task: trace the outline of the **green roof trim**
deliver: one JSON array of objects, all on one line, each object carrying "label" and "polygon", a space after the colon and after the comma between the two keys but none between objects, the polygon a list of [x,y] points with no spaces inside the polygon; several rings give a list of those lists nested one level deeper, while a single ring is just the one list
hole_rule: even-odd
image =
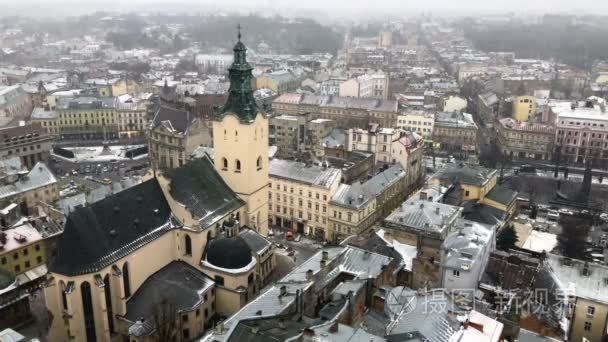
[{"label": "green roof trim", "polygon": [[239,27],[238,41],[233,48],[234,58],[233,62],[229,69],[229,74],[230,86],[228,92],[228,98],[226,103],[223,107],[218,107],[215,114],[217,118],[221,119],[227,114],[233,114],[237,116],[241,122],[252,122],[255,118],[259,110],[258,106],[253,95],[254,90],[252,85],[253,81],[252,69],[251,65],[247,62],[246,55],[247,49],[240,39],[241,36]]}]

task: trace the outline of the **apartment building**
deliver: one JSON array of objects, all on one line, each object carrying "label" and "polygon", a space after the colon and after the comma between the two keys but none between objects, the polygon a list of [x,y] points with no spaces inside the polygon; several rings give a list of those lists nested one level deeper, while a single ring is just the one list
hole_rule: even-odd
[{"label": "apartment building", "polygon": [[269,220],[273,225],[290,229],[295,232],[321,238],[326,238],[328,230],[329,202],[340,186],[341,173],[339,169],[330,168],[286,160],[272,159],[270,163],[269,173],[270,181],[268,196],[268,204]]},{"label": "apartment building", "polygon": [[[572,259],[562,256],[548,253],[542,264],[540,273],[537,277],[536,288],[545,292],[544,298],[536,298],[541,310],[537,311],[544,323],[562,332],[562,338],[569,341],[603,341],[606,337],[606,330],[608,326],[608,267],[579,260]],[[539,297],[544,295],[540,292]]]},{"label": "apartment building", "polygon": [[39,266],[45,265],[47,261],[46,248],[42,234],[28,222],[27,222],[15,227],[0,232],[0,246],[3,246],[0,250],[0,268],[1,268],[16,276],[31,270]]},{"label": "apartment building", "polygon": [[312,152],[317,156],[322,156],[321,142],[323,138],[330,134],[337,124],[336,121],[327,119],[310,119],[310,115],[281,115],[270,118],[270,134],[271,144],[279,147],[279,155],[286,157],[292,157],[302,153]]},{"label": "apartment building", "polygon": [[442,113],[435,114],[435,122],[432,135],[434,144],[441,149],[451,151],[475,152],[477,143],[478,127],[474,121],[471,114],[463,113]]},{"label": "apartment building", "polygon": [[26,93],[20,85],[14,85],[12,86],[0,86],[0,116],[4,120],[9,120],[17,118],[25,119],[29,116],[33,109],[33,103],[28,93]]},{"label": "apartment building", "polygon": [[116,108],[116,99],[112,97],[61,97],[58,102],[56,109],[60,138],[67,140],[111,140],[118,139],[119,126],[115,108]]},{"label": "apartment building", "polygon": [[2,140],[0,142],[0,158],[10,158],[16,156],[20,158],[22,165],[30,169],[39,162],[47,162],[49,158],[53,140],[53,136],[49,135],[39,123],[35,122],[19,126],[0,128],[0,136]]},{"label": "apartment building", "polygon": [[190,160],[191,156],[195,149],[201,146],[206,147],[211,147],[213,143],[211,133],[207,125],[192,115],[187,111],[164,106],[160,106],[157,110],[148,132],[148,137],[149,157],[153,168],[162,169],[171,169],[182,166]]},{"label": "apartment building", "polygon": [[399,163],[403,168],[407,170],[407,176],[410,184],[416,182],[421,176],[423,172],[422,167],[422,161],[424,146],[422,138],[415,133],[409,131],[391,128],[380,128],[375,125],[371,125],[369,129],[351,129],[347,130],[346,141],[344,145],[347,151],[360,151],[373,153],[375,157],[375,163]]},{"label": "apartment building", "polygon": [[301,94],[291,93],[286,93],[276,98],[272,104],[272,108],[275,113],[291,115],[299,115],[307,113],[311,113],[312,119],[330,119],[341,123],[344,128],[361,127],[365,127],[372,123],[376,123],[383,127],[394,127],[397,119],[398,111],[398,104],[396,100],[377,99],[369,98],[355,98]]},{"label": "apartment building", "polygon": [[433,132],[435,121],[435,117],[434,113],[430,113],[425,111],[407,111],[399,114],[396,127],[403,130],[408,130],[414,132],[423,137],[426,142],[432,140]]},{"label": "apartment building", "polygon": [[25,215],[32,213],[35,207],[39,202],[52,203],[59,199],[59,186],[56,178],[47,166],[41,162],[37,162],[28,173],[20,173],[15,177],[7,177],[0,186],[0,203],[5,206],[14,203],[18,204],[22,213]]},{"label": "apartment building", "polygon": [[351,184],[342,184],[331,199],[330,204],[329,228],[327,239],[332,240],[338,240],[343,239],[350,235],[361,233],[373,225],[378,219],[398,205],[408,194],[406,172],[400,164],[394,164],[363,183],[358,181]]},{"label": "apartment building", "polygon": [[339,97],[367,98],[388,99],[388,88],[389,78],[383,71],[378,71],[370,74],[364,74],[354,78],[352,78],[343,82],[339,85]]},{"label": "apartment building", "polygon": [[541,123],[535,123],[527,121],[520,121],[510,118],[504,118],[499,120],[496,126],[497,138],[497,144],[505,156],[516,159],[552,160],[555,136],[555,126]]},{"label": "apartment building", "polygon": [[573,103],[557,102],[548,104],[549,117],[555,117],[556,124],[555,147],[560,148],[561,160],[570,164],[584,164],[590,158],[595,158],[596,165],[608,165],[608,116],[604,102],[595,102],[590,100],[579,103]]},{"label": "apartment building", "polygon": [[55,135],[59,134],[59,128],[57,120],[57,113],[53,110],[47,110],[39,107],[34,108],[30,117],[30,121],[33,123],[38,123],[42,127],[46,134],[51,135]]},{"label": "apartment building", "polygon": [[116,103],[116,112],[119,134],[119,138],[143,138],[148,127],[147,112],[147,102],[135,100],[129,96],[128,99],[124,101],[118,100]]},{"label": "apartment building", "polygon": [[412,284],[413,289],[440,287],[441,281],[441,245],[448,235],[455,227],[457,220],[461,217],[463,209],[459,207],[437,202],[432,202],[415,198],[411,198],[404,202],[385,219],[383,225],[386,230],[390,232],[392,238],[410,246],[414,246],[417,254],[412,259],[409,267],[413,275]]}]

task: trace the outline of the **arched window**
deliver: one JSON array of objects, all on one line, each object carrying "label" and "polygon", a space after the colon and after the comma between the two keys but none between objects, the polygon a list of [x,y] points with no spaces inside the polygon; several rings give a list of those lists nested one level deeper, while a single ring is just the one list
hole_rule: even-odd
[{"label": "arched window", "polygon": [[128,264],[129,263],[125,262],[122,269],[123,275],[123,281],[124,293],[125,297],[129,297],[131,293],[130,290],[130,284],[129,271]]},{"label": "arched window", "polygon": [[191,238],[186,233],[185,238],[185,254],[188,255],[192,255],[192,247]]},{"label": "arched window", "polygon": [[68,310],[67,296],[66,291],[65,283],[62,281],[60,281],[59,286],[61,292],[62,302],[62,306],[64,310]]},{"label": "arched window", "polygon": [[257,169],[258,171],[262,169],[262,158],[260,155],[257,160]]},{"label": "arched window", "polygon": [[114,333],[114,324],[113,315],[112,300],[111,296],[110,277],[108,273],[104,278],[104,289],[105,295],[106,309],[107,317],[109,324],[109,328],[111,333]]},{"label": "arched window", "polygon": [[85,330],[86,334],[87,342],[96,342],[95,323],[94,318],[94,314],[90,284],[87,282],[83,282],[80,287],[82,300],[84,318]]},{"label": "arched window", "polygon": [[241,164],[240,160],[237,159],[235,162],[235,172],[240,172],[241,170]]},{"label": "arched window", "polygon": [[223,170],[227,170],[228,168],[228,162],[226,158],[222,158],[222,168]]}]

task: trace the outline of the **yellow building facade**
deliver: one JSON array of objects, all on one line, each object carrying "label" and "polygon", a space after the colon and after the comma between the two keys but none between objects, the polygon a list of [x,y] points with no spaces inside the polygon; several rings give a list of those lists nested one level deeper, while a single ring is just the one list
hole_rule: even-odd
[{"label": "yellow building facade", "polygon": [[528,121],[529,117],[534,115],[536,112],[536,98],[533,96],[518,96],[513,98],[512,118],[518,121]]},{"label": "yellow building facade", "polygon": [[246,213],[241,219],[242,223],[266,236],[268,232],[268,226],[269,144],[268,129],[269,125],[268,118],[263,112],[259,111],[253,95],[252,77],[252,68],[246,60],[246,47],[239,41],[234,48],[234,62],[229,69],[231,85],[226,105],[221,109],[213,122],[213,140],[215,168],[231,189],[239,195],[246,203]]}]

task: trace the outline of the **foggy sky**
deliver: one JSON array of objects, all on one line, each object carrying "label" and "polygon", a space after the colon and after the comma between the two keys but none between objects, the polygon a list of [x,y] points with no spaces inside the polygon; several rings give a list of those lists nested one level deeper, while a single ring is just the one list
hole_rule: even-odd
[{"label": "foggy sky", "polygon": [[297,15],[299,10],[304,10],[303,15],[316,13],[337,16],[356,16],[389,14],[398,15],[415,15],[421,12],[431,12],[438,15],[491,14],[510,12],[518,15],[552,13],[571,14],[608,14],[608,1],[604,0],[374,0],[370,1],[360,0],[102,0],[0,0],[0,7],[5,15],[44,15],[49,16],[65,14],[70,15],[83,14],[98,10],[127,12],[140,10],[153,11],[170,11],[179,12],[198,11],[239,10],[243,12],[261,12],[271,14]]}]

